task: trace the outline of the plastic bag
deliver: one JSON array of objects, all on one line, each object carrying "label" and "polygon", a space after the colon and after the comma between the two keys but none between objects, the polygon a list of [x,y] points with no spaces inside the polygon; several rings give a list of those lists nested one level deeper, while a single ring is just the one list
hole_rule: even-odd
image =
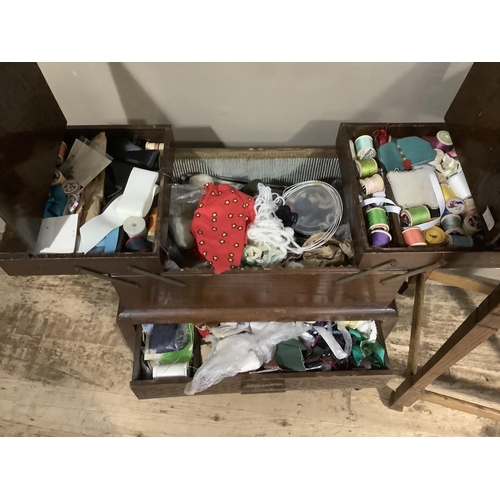
[{"label": "plastic bag", "polygon": [[251,322],[249,326],[251,333],[243,333],[230,336],[217,342],[209,357],[196,372],[192,381],[188,383],[184,392],[189,396],[201,392],[218,383],[225,378],[233,376],[239,373],[256,370],[272,359],[277,344],[283,341],[298,337],[311,327],[307,324],[291,322],[287,323],[269,322],[265,323],[259,322]]},{"label": "plastic bag", "polygon": [[181,249],[188,249],[193,247],[194,243],[194,238],[190,232],[191,223],[194,217],[194,213],[198,206],[200,198],[205,192],[204,188],[187,185],[173,185],[171,191],[170,210],[169,214],[170,220],[170,230],[175,243]]}]

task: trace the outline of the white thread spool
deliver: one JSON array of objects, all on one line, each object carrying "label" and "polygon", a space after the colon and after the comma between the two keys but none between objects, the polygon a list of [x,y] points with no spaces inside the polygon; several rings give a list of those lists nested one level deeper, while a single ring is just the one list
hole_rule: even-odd
[{"label": "white thread spool", "polygon": [[123,228],[127,235],[131,238],[145,231],[146,227],[146,223],[144,218],[138,217],[133,216],[126,219],[123,224]]},{"label": "white thread spool", "polygon": [[448,178],[448,184],[451,189],[456,196],[457,197],[463,200],[472,196],[471,192],[466,179],[463,171]]}]

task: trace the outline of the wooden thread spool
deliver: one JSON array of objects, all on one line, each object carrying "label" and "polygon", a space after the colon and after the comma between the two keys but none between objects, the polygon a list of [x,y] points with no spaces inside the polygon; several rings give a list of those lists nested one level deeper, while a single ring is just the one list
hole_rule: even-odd
[{"label": "wooden thread spool", "polygon": [[377,155],[373,145],[373,140],[371,136],[367,135],[362,135],[355,140],[356,157],[360,160],[369,158],[373,158]]},{"label": "wooden thread spool", "polygon": [[358,176],[363,179],[371,176],[378,172],[378,165],[376,160],[372,158],[368,158],[358,161],[356,161],[356,165],[358,170]]},{"label": "wooden thread spool", "polygon": [[374,175],[365,179],[360,179],[360,184],[364,195],[367,195],[383,191],[384,187],[384,182],[382,177],[378,174],[374,174]]},{"label": "wooden thread spool", "polygon": [[385,231],[389,231],[389,225],[387,213],[385,209],[380,207],[374,207],[367,210],[366,215],[368,227],[369,230],[372,231],[376,229],[380,229]]},{"label": "wooden thread spool", "polygon": [[409,247],[420,246],[427,246],[426,241],[422,232],[420,228],[416,227],[411,227],[403,230],[403,237],[405,242]]},{"label": "wooden thread spool", "polygon": [[431,219],[431,215],[430,211],[428,207],[424,205],[420,206],[412,207],[402,211],[400,217],[401,217],[402,225],[405,227],[410,227],[418,225],[427,222]]}]

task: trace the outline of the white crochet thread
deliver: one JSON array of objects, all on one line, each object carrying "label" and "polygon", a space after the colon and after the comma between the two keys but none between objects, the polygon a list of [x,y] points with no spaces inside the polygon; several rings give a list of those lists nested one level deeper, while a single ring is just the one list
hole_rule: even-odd
[{"label": "white crochet thread", "polygon": [[[267,247],[274,250],[276,255],[272,263],[280,262],[286,258],[287,253],[301,254],[319,247],[326,243],[335,232],[340,222],[342,211],[332,225],[321,239],[306,247],[302,247],[297,244],[293,238],[294,232],[292,228],[285,228],[282,221],[275,214],[276,210],[286,202],[284,198],[272,192],[270,188],[262,184],[258,184],[259,194],[255,201],[255,219],[248,229],[247,236],[250,244],[256,246],[262,250]],[[299,186],[306,183],[302,183],[295,186]]]}]

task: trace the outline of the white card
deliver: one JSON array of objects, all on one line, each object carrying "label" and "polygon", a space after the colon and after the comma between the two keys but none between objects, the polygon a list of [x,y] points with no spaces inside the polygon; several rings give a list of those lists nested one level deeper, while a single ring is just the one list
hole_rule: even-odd
[{"label": "white card", "polygon": [[42,223],[40,229],[35,250],[36,253],[73,253],[75,249],[79,214],[73,214],[71,215],[41,219]]},{"label": "white card", "polygon": [[488,206],[487,208],[483,214],[483,220],[484,218],[486,224],[489,231],[491,231],[495,225],[495,222],[492,214]]}]

